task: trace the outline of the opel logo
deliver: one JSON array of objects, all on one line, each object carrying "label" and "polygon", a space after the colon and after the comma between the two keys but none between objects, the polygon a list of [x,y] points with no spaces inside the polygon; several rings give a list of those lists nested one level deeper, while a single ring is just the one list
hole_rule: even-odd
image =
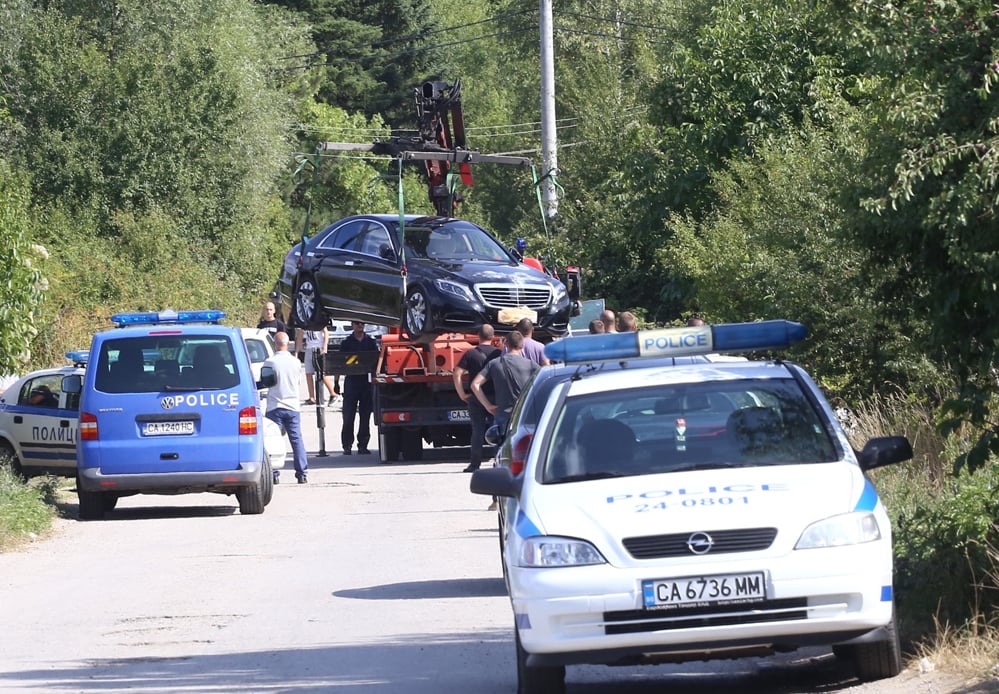
[{"label": "opel logo", "polygon": [[165,397],[161,399],[161,407],[165,410],[169,410],[173,408],[178,404],[172,396]]},{"label": "opel logo", "polygon": [[693,554],[700,555],[706,554],[711,550],[714,545],[714,541],[711,536],[704,532],[695,532],[687,539],[687,547]]}]

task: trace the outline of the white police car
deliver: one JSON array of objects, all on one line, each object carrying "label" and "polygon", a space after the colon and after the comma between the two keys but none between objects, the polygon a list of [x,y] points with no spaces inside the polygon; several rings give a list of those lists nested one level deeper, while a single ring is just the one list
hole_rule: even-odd
[{"label": "white police car", "polygon": [[242,514],[261,514],[273,493],[273,473],[264,448],[265,425],[247,347],[239,329],[217,324],[226,315],[220,311],[165,311],[157,313],[125,313],[111,318],[120,327],[95,334],[90,351],[90,364],[83,375],[63,378],[63,391],[80,393],[80,426],[77,450],[77,487],[81,519],[98,519],[114,507],[121,496],[143,493],[168,494],[211,492],[236,495]]},{"label": "white police car", "polygon": [[504,497],[502,559],[514,615],[519,692],[564,692],[565,665],[579,663],[631,664],[726,658],[789,650],[808,645],[831,645],[837,655],[850,658],[862,680],[891,677],[902,669],[894,613],[891,530],[885,510],[864,471],[911,458],[911,446],[902,436],[872,439],[860,453],[854,451],[820,390],[800,367],[783,361],[725,361],[664,365],[660,357],[779,348],[804,337],[805,327],[784,320],[566,338],[548,345],[545,353],[554,361],[635,360],[627,369],[586,368],[554,385],[518,473],[505,466],[479,470],[471,477],[472,492]]},{"label": "white police car", "polygon": [[65,354],[74,365],[33,371],[18,379],[0,394],[0,465],[9,465],[16,473],[25,478],[47,474],[69,477],[76,475],[76,449],[79,396],[62,391],[62,381],[65,376],[83,373],[87,358],[87,351],[76,351]]}]

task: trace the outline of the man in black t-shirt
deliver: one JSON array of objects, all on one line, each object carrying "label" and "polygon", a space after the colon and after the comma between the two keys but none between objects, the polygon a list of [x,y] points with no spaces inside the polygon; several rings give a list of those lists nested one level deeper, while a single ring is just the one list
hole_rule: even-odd
[{"label": "man in black t-shirt", "polygon": [[[541,367],[523,355],[524,336],[516,330],[506,336],[506,352],[489,362],[471,382],[472,391],[488,412],[492,414],[496,425],[504,435],[509,424],[512,411],[522,390]],[[485,394],[484,387],[489,382],[493,383],[495,398],[491,399]]]},{"label": "man in black t-shirt", "polygon": [[[354,438],[354,419],[358,415],[358,426],[356,438],[358,454],[365,455],[369,453],[368,445],[370,438],[370,424],[373,408],[373,390],[367,374],[345,375],[343,380],[342,397],[343,402],[341,439],[344,455],[351,455]],[[340,345],[340,352],[351,352],[378,351],[378,346],[374,339],[365,333],[365,323],[352,320],[352,333],[344,338]]]},{"label": "man in black t-shirt", "polygon": [[275,304],[270,300],[264,304],[260,320],[257,325],[257,329],[267,329],[274,337],[278,331],[288,333],[286,325],[277,313]]},{"label": "man in black t-shirt", "polygon": [[[465,389],[462,378],[467,374],[470,381],[475,378],[488,361],[500,355],[500,350],[493,345],[494,329],[491,325],[483,324],[478,333],[479,342],[477,346],[463,354],[453,373],[454,386],[458,395],[468,406],[471,423],[470,463],[462,472],[473,472],[479,468],[481,463],[485,431],[490,424],[491,416],[473,394]],[[492,383],[486,383],[483,387],[488,397],[493,398]]]}]

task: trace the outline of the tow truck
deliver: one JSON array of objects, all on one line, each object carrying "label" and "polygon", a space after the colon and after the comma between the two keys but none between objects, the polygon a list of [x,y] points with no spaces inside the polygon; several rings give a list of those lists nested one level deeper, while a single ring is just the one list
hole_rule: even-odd
[{"label": "tow truck", "polygon": [[[326,373],[337,375],[370,374],[373,389],[375,423],[378,428],[379,457],[382,463],[422,459],[424,442],[436,447],[467,446],[470,442],[470,420],[467,406],[454,391],[453,373],[463,354],[479,344],[476,334],[446,333],[418,340],[409,339],[401,328],[390,328],[380,339],[380,351],[376,354],[346,354],[333,351],[327,352]],[[457,80],[452,84],[440,81],[428,81],[415,89],[418,137],[394,137],[387,141],[368,144],[319,142],[316,154],[333,151],[363,151],[390,156],[401,161],[422,163],[430,201],[439,217],[454,217],[462,197],[457,188],[458,181],[467,186],[473,185],[471,165],[485,163],[513,166],[533,169],[533,163],[526,157],[486,154],[466,147],[461,98],[461,81]],[[564,283],[577,315],[581,290],[581,273],[578,267],[566,266],[562,279],[555,269],[543,265],[539,259],[525,256],[525,246],[520,242],[509,250],[519,261],[546,272]]]}]

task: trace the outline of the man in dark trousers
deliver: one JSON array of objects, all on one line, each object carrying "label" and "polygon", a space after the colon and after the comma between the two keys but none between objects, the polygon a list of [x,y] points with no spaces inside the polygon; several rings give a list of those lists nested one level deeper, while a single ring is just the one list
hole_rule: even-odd
[{"label": "man in dark trousers", "polygon": [[[372,388],[367,374],[346,375],[343,380],[342,397],[343,402],[342,411],[343,421],[341,439],[344,455],[351,455],[354,441],[354,424],[355,414],[359,415],[359,420],[356,439],[358,454],[366,455],[370,452],[367,447],[370,440],[370,423],[373,407],[373,397]],[[363,322],[352,321],[352,333],[344,338],[340,345],[341,352],[353,352],[378,351],[378,346],[374,339],[365,333]]]},{"label": "man in dark trousers", "polygon": [[[476,377],[486,363],[500,354],[500,350],[492,344],[495,329],[491,325],[485,324],[480,327],[478,334],[479,343],[476,347],[465,352],[453,372],[454,387],[461,400],[467,404],[471,423],[470,462],[463,472],[473,472],[479,468],[481,464],[485,431],[490,422],[491,416],[475,396],[464,388],[463,377],[467,374],[470,381]],[[495,396],[491,382],[486,382],[482,387],[490,400]]]},{"label": "man in dark trousers", "polygon": [[[471,383],[471,389],[482,405],[492,415],[501,432],[505,433],[510,420],[512,410],[523,388],[537,371],[542,367],[523,356],[524,335],[517,331],[513,331],[506,336],[506,352],[499,357],[489,361]],[[485,393],[483,388],[486,381],[492,381],[494,386],[495,400],[491,400]]]}]

